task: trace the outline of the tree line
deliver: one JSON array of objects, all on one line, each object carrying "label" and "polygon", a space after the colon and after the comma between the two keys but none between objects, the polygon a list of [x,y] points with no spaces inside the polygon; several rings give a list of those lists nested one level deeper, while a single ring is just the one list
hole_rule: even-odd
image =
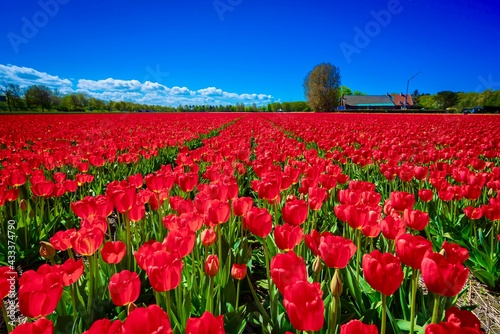
[{"label": "tree line", "polygon": [[130,111],[184,112],[248,112],[267,111],[271,112],[290,111],[310,111],[308,104],[302,101],[294,102],[275,102],[264,105],[258,106],[254,103],[250,105],[240,103],[225,105],[180,105],[176,107],[155,105],[141,104],[128,101],[106,101],[93,97],[88,94],[82,92],[66,94],[61,94],[58,90],[54,90],[44,85],[34,85],[30,86],[25,89],[21,89],[19,85],[10,83],[5,83],[0,86],[0,96],[4,97],[0,102],[0,110],[5,110],[10,112],[17,111],[40,111],[83,112],[92,111],[105,112]]},{"label": "tree line", "polygon": [[413,94],[414,101],[417,108],[446,110],[448,108],[456,109],[459,113],[464,108],[469,108],[477,106],[486,107],[500,107],[500,90],[488,89],[482,92],[463,92],[441,91],[436,94],[420,94],[417,89]]}]

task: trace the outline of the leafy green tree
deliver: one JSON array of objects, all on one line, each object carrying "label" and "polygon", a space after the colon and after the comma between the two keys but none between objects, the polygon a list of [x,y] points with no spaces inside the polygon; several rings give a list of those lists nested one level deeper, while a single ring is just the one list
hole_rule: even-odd
[{"label": "leafy green tree", "polygon": [[445,109],[457,105],[459,101],[458,102],[458,97],[457,93],[450,91],[441,91],[436,94],[435,101],[439,109]]},{"label": "leafy green tree", "polygon": [[340,95],[342,96],[349,95],[353,95],[353,91],[348,87],[343,85],[340,88]]},{"label": "leafy green tree", "polygon": [[360,96],[364,96],[368,95],[364,92],[357,90],[353,92],[353,95]]},{"label": "leafy green tree", "polygon": [[28,107],[34,106],[41,107],[43,113],[46,109],[50,108],[52,92],[50,88],[46,86],[42,85],[34,85],[27,88],[25,95],[25,99]]},{"label": "leafy green tree", "polygon": [[309,106],[316,111],[332,111],[339,105],[341,81],[340,69],[329,63],[323,63],[318,65],[310,72],[306,76],[304,80],[304,90]]}]

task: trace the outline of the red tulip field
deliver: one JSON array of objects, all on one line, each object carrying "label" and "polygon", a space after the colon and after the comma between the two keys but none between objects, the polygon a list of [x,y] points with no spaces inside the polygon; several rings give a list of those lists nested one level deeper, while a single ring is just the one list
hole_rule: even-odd
[{"label": "red tulip field", "polygon": [[1,333],[113,333],[134,334],[169,333],[485,333],[483,325],[473,312],[475,306],[458,303],[474,282],[493,294],[500,291],[500,117],[484,115],[437,115],[282,113],[148,113],[136,114],[0,115],[0,257]]}]

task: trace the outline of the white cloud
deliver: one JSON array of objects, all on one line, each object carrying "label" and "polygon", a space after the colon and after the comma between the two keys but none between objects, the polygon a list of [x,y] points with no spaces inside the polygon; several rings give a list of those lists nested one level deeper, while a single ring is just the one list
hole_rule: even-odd
[{"label": "white cloud", "polygon": [[[125,101],[148,104],[172,106],[185,105],[223,105],[240,103],[261,105],[275,101],[272,95],[226,92],[219,88],[211,87],[196,90],[192,90],[187,87],[181,87],[177,86],[169,87],[156,82],[146,81],[142,83],[137,80],[124,80],[111,78],[100,80],[78,79],[64,79],[30,68],[0,64],[0,83],[5,82],[18,84],[23,88],[34,84],[44,85],[57,90],[65,94],[77,91],[86,93],[96,98],[104,100]],[[72,88],[76,81],[75,89]]]},{"label": "white cloud", "polygon": [[33,85],[44,85],[53,89],[57,89],[63,93],[67,93],[72,92],[72,82],[68,79],[62,79],[57,76],[54,76],[44,72],[41,72],[31,68],[15,66],[16,65],[4,65],[0,64],[0,83],[6,82],[7,83],[13,83],[17,84],[21,87],[25,87]]}]

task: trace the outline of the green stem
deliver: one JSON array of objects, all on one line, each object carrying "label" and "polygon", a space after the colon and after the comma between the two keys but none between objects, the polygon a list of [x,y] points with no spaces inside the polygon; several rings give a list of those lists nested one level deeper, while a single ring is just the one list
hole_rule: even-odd
[{"label": "green stem", "polygon": [[[251,293],[255,301],[255,303],[261,314],[264,320],[265,323],[266,321],[269,325],[270,323],[272,328],[273,326],[272,320],[269,317],[269,316],[263,307],[259,299],[258,298],[254,289],[251,281],[249,275],[247,275],[247,279]],[[263,325],[264,327],[264,322]]]},{"label": "green stem", "polygon": [[418,269],[412,269],[412,273],[411,286],[412,290],[411,297],[411,304],[410,325],[410,334],[414,333],[415,322],[416,306],[416,295],[418,284],[418,279],[419,273]]},{"label": "green stem", "polygon": [[2,301],[2,312],[4,321],[7,327],[7,332],[10,333],[12,332],[14,328],[12,327],[11,323],[11,319],[8,317],[6,309],[6,305],[4,301]]},{"label": "green stem", "polygon": [[263,245],[265,258],[266,272],[268,284],[268,288],[270,300],[271,314],[271,316],[273,320],[273,322],[276,320],[277,314],[275,314],[276,308],[276,304],[274,296],[274,292],[271,279],[270,270],[269,253],[267,245],[267,238],[263,238]]},{"label": "green stem", "polygon": [[382,295],[382,319],[381,330],[380,334],[385,334],[386,330],[386,306],[387,308],[386,302],[386,298],[387,298],[383,293]]},{"label": "green stem", "polygon": [[89,256],[88,255],[89,267],[89,289],[88,291],[89,295],[88,297],[87,312],[91,320],[90,321],[92,324],[93,320],[93,313],[94,307],[93,309],[94,295],[94,275],[95,277],[94,268],[94,260],[93,255]]},{"label": "green stem", "polygon": [[359,283],[359,274],[361,263],[361,249],[360,244],[361,246],[361,241],[360,230],[357,229],[356,232],[357,251],[357,255],[356,272],[356,279]]},{"label": "green stem", "polygon": [[236,299],[235,310],[237,311],[239,304],[240,287],[241,280],[238,280],[237,284]]},{"label": "green stem", "polygon": [[72,303],[72,310],[73,320],[76,321],[76,302],[75,293],[75,289],[72,283],[70,286],[69,285],[71,295]]},{"label": "green stem", "polygon": [[334,296],[334,297],[332,300],[331,306],[332,310],[331,311],[332,314],[331,319],[331,333],[334,334],[336,333],[336,331],[338,315],[339,297],[338,296]]},{"label": "green stem", "polygon": [[167,313],[169,317],[169,319],[173,319],[171,311],[171,301],[170,290],[169,290],[165,292],[166,299],[166,303]]},{"label": "green stem", "polygon": [[431,323],[435,324],[438,323],[438,319],[440,304],[440,295],[436,294],[434,294],[434,304],[432,318]]},{"label": "green stem", "polygon": [[131,240],[130,221],[129,217],[128,212],[125,214],[126,232],[126,243],[127,264],[127,268],[132,271],[131,264],[132,257]]},{"label": "green stem", "polygon": [[209,277],[209,292],[207,300],[208,307],[205,308],[211,313],[213,313],[213,297],[214,283],[214,279],[211,277]]}]

